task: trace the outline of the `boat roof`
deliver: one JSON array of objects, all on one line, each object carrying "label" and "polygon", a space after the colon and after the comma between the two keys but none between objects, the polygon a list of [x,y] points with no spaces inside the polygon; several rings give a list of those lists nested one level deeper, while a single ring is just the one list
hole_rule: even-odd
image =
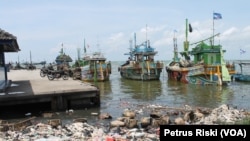
[{"label": "boat roof", "polygon": [[156,50],[155,52],[136,52],[133,54],[137,55],[141,55],[139,54],[146,55],[153,55],[157,54]]},{"label": "boat roof", "polygon": [[141,55],[139,54],[144,55],[154,55],[158,53],[159,52],[155,51],[155,49],[150,46],[146,46],[148,45],[146,43],[142,43],[144,44],[138,45],[133,49],[132,53],[135,55]]},{"label": "boat roof", "polygon": [[250,65],[250,62],[236,62],[238,61],[234,62],[235,64],[244,65]]},{"label": "boat roof", "polygon": [[104,60],[105,62],[106,58],[107,57],[103,57],[105,56],[101,53],[99,52],[95,52],[91,54],[85,54],[84,58],[82,59],[87,60]]}]

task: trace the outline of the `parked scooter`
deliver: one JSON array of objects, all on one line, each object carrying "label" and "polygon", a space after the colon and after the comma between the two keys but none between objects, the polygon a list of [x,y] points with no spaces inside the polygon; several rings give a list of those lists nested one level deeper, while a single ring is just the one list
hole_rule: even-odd
[{"label": "parked scooter", "polygon": [[67,72],[63,70],[48,70],[47,75],[48,79],[50,80],[54,80],[56,77],[56,79],[63,78],[63,80],[68,80],[69,76],[68,72]]},{"label": "parked scooter", "polygon": [[50,63],[50,65],[46,67],[47,66],[43,66],[40,70],[40,75],[41,77],[45,77],[48,73],[48,71],[53,70],[55,69],[53,67]]}]

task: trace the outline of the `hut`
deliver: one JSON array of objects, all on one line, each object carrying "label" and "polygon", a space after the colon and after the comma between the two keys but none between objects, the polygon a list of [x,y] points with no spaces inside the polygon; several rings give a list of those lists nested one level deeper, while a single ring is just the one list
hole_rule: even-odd
[{"label": "hut", "polygon": [[70,67],[69,62],[72,62],[72,58],[68,55],[65,54],[63,50],[63,48],[62,48],[59,55],[56,57],[55,61],[57,65],[57,69],[59,70],[59,68],[64,67],[70,68],[68,67]]},{"label": "hut", "polygon": [[8,81],[7,72],[9,68],[8,64],[6,64],[5,59],[5,53],[8,52],[16,52],[20,51],[19,46],[17,42],[17,38],[13,35],[1,29],[0,30],[0,91],[5,91],[5,90],[11,83],[11,81],[9,79]]},{"label": "hut", "polygon": [[66,63],[67,64],[70,62],[72,62],[72,58],[68,55],[66,55],[63,51],[63,49],[61,49],[60,53],[56,58],[56,60],[55,60],[58,65]]}]

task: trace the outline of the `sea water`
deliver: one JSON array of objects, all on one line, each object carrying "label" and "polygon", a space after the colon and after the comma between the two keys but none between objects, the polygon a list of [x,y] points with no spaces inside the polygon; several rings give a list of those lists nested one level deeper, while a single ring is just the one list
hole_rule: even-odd
[{"label": "sea water", "polygon": [[[148,81],[129,80],[121,78],[118,68],[123,62],[118,62],[112,61],[112,70],[110,80],[105,82],[92,82],[100,88],[100,93],[101,103],[100,107],[84,107],[77,109],[73,109],[74,113],[69,115],[63,111],[57,112],[53,118],[60,118],[66,123],[71,122],[75,118],[87,118],[90,122],[94,122],[99,120],[98,116],[91,114],[94,113],[108,113],[114,118],[122,116],[123,110],[127,108],[136,107],[136,108],[145,106],[150,105],[159,105],[171,107],[182,107],[188,105],[194,107],[200,107],[215,108],[223,104],[227,104],[231,106],[236,107],[240,109],[250,110],[250,90],[249,83],[239,82],[233,82],[226,86],[204,86],[200,85],[184,84],[179,82],[173,81],[168,80],[167,74],[165,69],[165,65],[169,62],[164,60],[164,67],[161,74],[160,80]],[[3,120],[6,116],[7,118],[6,113],[1,113],[0,115]],[[25,112],[30,113],[31,117],[33,113],[27,108]],[[45,112],[37,108],[37,112]],[[24,118],[26,113],[23,113]]]}]

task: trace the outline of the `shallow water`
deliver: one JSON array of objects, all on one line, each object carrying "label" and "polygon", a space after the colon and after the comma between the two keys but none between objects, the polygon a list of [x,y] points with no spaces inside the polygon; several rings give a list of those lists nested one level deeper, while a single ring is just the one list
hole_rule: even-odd
[{"label": "shallow water", "polygon": [[[124,62],[112,62],[112,72],[110,77],[110,81],[104,82],[92,83],[100,87],[101,97],[101,106],[97,108],[89,108],[83,107],[79,110],[75,110],[72,115],[68,115],[64,112],[60,112],[53,118],[60,118],[66,123],[75,118],[84,117],[88,119],[88,121],[93,122],[98,120],[98,117],[90,114],[93,113],[109,113],[113,118],[120,117],[122,113],[125,108],[137,108],[143,105],[147,105],[151,104],[156,105],[162,105],[172,107],[182,107],[186,105],[201,107],[215,108],[223,104],[227,104],[231,106],[237,107],[239,109],[243,109],[250,110],[250,90],[249,83],[236,82],[232,82],[229,86],[205,86],[186,84],[181,83],[168,80],[166,72],[164,68],[161,74],[160,80],[152,81],[144,81],[128,80],[121,78],[121,77],[118,71],[118,66]],[[31,111],[26,110],[27,113]]]},{"label": "shallow water", "polygon": [[186,84],[168,80],[166,72],[164,68],[159,81],[141,81],[129,80],[121,78],[117,68],[123,62],[112,62],[112,73],[109,82],[96,83],[101,90],[101,102],[100,113],[110,113],[113,117],[120,117],[124,108],[137,107],[141,105],[146,105],[151,104],[158,105],[162,105],[170,107],[182,107],[185,105],[189,105],[195,107],[202,107],[215,108],[223,104],[227,104],[231,106],[236,107],[239,109],[243,109],[250,110],[250,106],[249,102],[250,98],[250,90],[249,83],[236,82],[232,82],[229,86],[206,86]]}]

